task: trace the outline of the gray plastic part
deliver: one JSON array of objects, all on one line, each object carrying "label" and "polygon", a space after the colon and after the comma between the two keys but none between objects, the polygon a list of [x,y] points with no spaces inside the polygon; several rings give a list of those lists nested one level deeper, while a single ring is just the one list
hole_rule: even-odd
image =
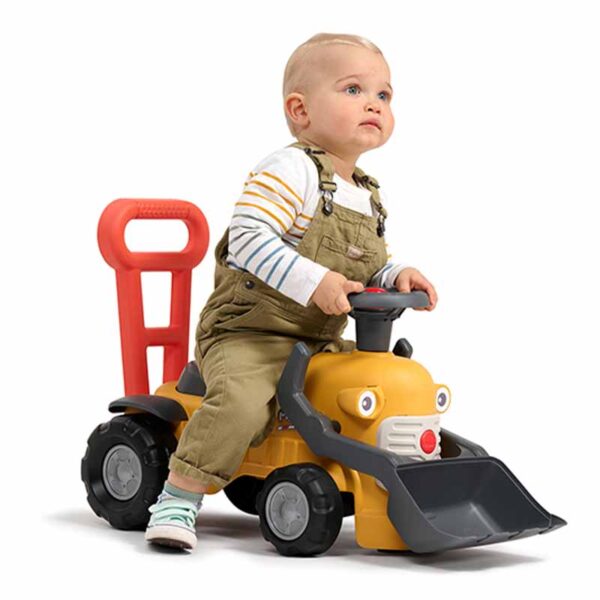
[{"label": "gray plastic part", "polygon": [[427,293],[420,291],[407,292],[407,293],[400,292],[394,288],[382,288],[387,293],[369,293],[365,292],[348,294],[348,297],[352,299],[351,303],[352,309],[368,310],[370,314],[375,314],[379,311],[386,313],[388,317],[395,318],[407,308],[416,308],[429,306],[429,299]]},{"label": "gray plastic part", "polygon": [[174,423],[187,420],[187,414],[182,406],[176,401],[170,398],[156,395],[130,395],[114,401],[109,404],[109,412],[116,413],[123,412],[127,408],[134,408],[155,416],[167,422]]},{"label": "gray plastic part", "polygon": [[400,338],[396,343],[392,351],[394,355],[407,358],[411,358],[413,353],[413,349],[411,345],[406,338]]},{"label": "gray plastic part", "polygon": [[179,378],[176,388],[178,392],[192,395],[205,396],[206,392],[206,386],[197,365],[196,361],[188,361]]},{"label": "gray plastic part", "polygon": [[386,293],[369,292],[351,293],[347,297],[353,309],[348,314],[355,319],[356,331],[356,346],[359,351],[380,352],[388,352],[389,350],[393,321],[400,317],[407,308],[427,307],[429,303],[428,295],[422,291],[402,293],[393,288],[384,288]]},{"label": "gray plastic part", "polygon": [[277,390],[278,400],[281,408],[316,455],[334,460],[349,468],[372,476],[381,481],[388,491],[388,518],[413,552],[424,553],[494,543],[547,532],[566,524],[564,520],[547,512],[539,505],[501,461],[485,455],[482,448],[449,432],[444,432],[447,443],[458,449],[464,457],[420,462],[360,442],[335,432],[328,417],[316,411],[303,393],[305,375],[311,354],[307,346],[300,341],[294,347],[281,376]]}]

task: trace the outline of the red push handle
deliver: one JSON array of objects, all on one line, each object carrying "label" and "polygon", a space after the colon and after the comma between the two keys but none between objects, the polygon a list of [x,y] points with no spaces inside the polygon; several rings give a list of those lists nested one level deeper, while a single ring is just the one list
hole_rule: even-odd
[{"label": "red push handle", "polygon": [[[98,240],[101,252],[107,263],[115,269],[139,269],[145,271],[161,271],[185,269],[191,269],[201,261],[207,249],[208,241],[208,225],[202,211],[192,203],[180,200],[119,199],[110,203],[103,212],[98,227]],[[127,247],[125,241],[125,228],[132,219],[173,219],[185,221],[189,234],[189,242],[181,252],[131,252]]]},{"label": "red push handle", "polygon": [[[102,213],[98,226],[98,241],[101,253],[106,261],[116,272],[122,355],[125,389],[125,395],[149,394],[147,359],[147,347],[152,346],[164,346],[163,382],[177,379],[188,361],[188,347],[191,283],[191,271],[205,256],[209,242],[209,229],[205,216],[199,208],[190,202],[180,200],[146,199],[119,199],[110,203]],[[124,235],[127,224],[134,219],[175,219],[184,221],[190,237],[185,248],[179,252],[132,252],[127,248]],[[144,322],[141,271],[170,271],[172,275],[170,316],[169,327],[146,328]]]}]

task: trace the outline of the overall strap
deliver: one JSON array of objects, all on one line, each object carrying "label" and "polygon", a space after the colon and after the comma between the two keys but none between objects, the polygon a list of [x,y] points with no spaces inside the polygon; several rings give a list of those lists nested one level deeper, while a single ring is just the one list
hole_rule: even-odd
[{"label": "overall strap", "polygon": [[[303,150],[311,159],[315,164],[317,168],[319,180],[319,189],[321,190],[322,208],[325,215],[329,216],[333,211],[333,194],[337,189],[337,185],[333,180],[333,176],[335,172],[332,161],[327,155],[325,151],[318,147],[299,142],[294,142],[287,147],[296,147]],[[387,217],[387,211],[382,205],[378,191],[379,185],[375,178],[368,176],[360,168],[355,167],[353,174],[353,178],[357,184],[361,184],[371,192],[371,201],[374,204],[378,214],[378,221],[377,232],[379,237],[383,237],[385,230],[385,220]]]},{"label": "overall strap", "polygon": [[299,142],[288,145],[288,147],[296,147],[302,149],[316,165],[318,173],[319,183],[319,188],[321,191],[321,197],[323,204],[322,209],[325,215],[329,216],[333,211],[333,194],[337,189],[337,185],[333,180],[333,176],[335,171],[331,160],[321,148]]},{"label": "overall strap", "polygon": [[352,177],[358,182],[362,183],[371,193],[371,200],[375,206],[378,213],[378,227],[377,231],[379,236],[382,237],[385,231],[385,220],[388,215],[387,211],[383,206],[379,195],[378,188],[380,187],[376,179],[364,173],[365,172],[356,166]]}]

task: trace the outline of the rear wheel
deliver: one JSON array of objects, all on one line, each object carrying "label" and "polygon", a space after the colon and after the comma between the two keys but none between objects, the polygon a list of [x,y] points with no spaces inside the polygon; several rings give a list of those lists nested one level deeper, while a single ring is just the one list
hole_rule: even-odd
[{"label": "rear wheel", "polygon": [[311,556],[326,552],[334,542],[340,531],[344,512],[342,498],[336,484],[327,471],[316,465],[309,463],[300,463],[277,469],[267,477],[257,499],[257,508],[259,513],[261,530],[265,539],[271,542],[280,554],[288,556]]},{"label": "rear wheel", "polygon": [[81,463],[81,477],[86,487],[88,503],[97,515],[105,519],[116,529],[145,529],[150,516],[147,508],[154,503],[168,475],[168,463],[170,455],[176,448],[177,442],[168,423],[146,414],[118,416],[98,426],[89,437],[86,452]]}]

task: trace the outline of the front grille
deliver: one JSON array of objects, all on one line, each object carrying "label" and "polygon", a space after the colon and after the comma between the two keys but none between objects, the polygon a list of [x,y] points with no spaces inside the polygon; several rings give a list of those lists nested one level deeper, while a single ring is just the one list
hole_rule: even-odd
[{"label": "front grille", "polygon": [[[441,459],[440,436],[440,415],[430,415],[428,416],[394,416],[383,420],[378,427],[377,436],[377,447],[390,451],[402,456],[406,456],[420,461]],[[421,435],[428,430],[432,430],[436,437],[436,445],[434,451],[428,454],[423,451],[420,444]],[[385,486],[376,478],[376,483],[385,490]]]},{"label": "front grille", "polygon": [[[385,419],[380,423],[377,433],[377,447],[402,455],[423,461],[427,460],[440,459],[440,415],[429,415],[427,416],[395,416]],[[436,445],[434,451],[429,454],[423,451],[420,444],[421,435],[428,430],[432,430],[436,437]]]}]

